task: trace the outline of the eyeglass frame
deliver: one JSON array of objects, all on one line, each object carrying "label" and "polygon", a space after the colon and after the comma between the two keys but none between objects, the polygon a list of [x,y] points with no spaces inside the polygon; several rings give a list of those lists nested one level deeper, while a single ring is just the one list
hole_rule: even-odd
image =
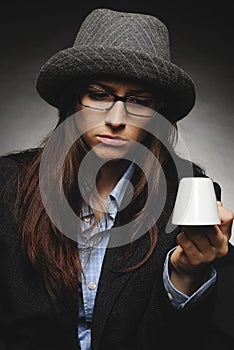
[{"label": "eyeglass frame", "polygon": [[[107,90],[97,88],[93,87],[92,88],[97,90],[101,92],[105,92],[109,94],[114,97],[114,100],[109,108],[104,108],[104,109],[96,107],[92,107],[84,104],[81,102],[81,92],[90,89],[87,87],[80,87],[78,91],[79,102],[81,106],[91,109],[106,112],[111,110],[115,104],[116,102],[120,101],[124,103],[124,108],[127,115],[131,115],[137,117],[148,118],[152,118],[154,114],[153,112],[150,116],[138,114],[134,114],[128,111],[126,105],[128,99],[132,97],[139,98],[150,99],[154,100],[154,97],[137,96],[133,95],[125,96],[120,96],[111,92],[110,92]],[[163,106],[163,102],[161,101],[160,100],[158,109],[157,110],[146,107],[148,108],[155,112],[159,112]]]}]

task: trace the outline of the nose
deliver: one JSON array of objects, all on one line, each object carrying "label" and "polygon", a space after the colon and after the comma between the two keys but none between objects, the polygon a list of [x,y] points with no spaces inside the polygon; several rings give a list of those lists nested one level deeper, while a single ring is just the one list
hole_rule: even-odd
[{"label": "nose", "polygon": [[126,120],[127,116],[123,101],[117,101],[113,106],[107,113],[106,115],[105,124],[109,125],[113,128],[115,129],[120,127],[124,127],[126,124]]}]

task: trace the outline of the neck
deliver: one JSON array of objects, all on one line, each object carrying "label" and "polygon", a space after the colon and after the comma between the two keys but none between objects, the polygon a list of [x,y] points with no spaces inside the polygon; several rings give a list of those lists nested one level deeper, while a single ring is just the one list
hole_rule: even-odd
[{"label": "neck", "polygon": [[119,160],[111,161],[110,161],[104,164],[100,169],[98,174],[96,186],[99,193],[103,198],[107,198],[119,180],[127,169],[130,164],[128,160],[124,159]]}]

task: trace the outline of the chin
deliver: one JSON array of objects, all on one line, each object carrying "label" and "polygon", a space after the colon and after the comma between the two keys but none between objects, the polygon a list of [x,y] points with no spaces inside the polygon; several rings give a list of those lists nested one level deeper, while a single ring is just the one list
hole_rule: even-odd
[{"label": "chin", "polygon": [[112,160],[115,161],[113,160],[119,161],[117,160],[123,159],[127,152],[121,152],[118,150],[113,150],[105,149],[94,153],[99,158],[104,159],[108,161]]}]

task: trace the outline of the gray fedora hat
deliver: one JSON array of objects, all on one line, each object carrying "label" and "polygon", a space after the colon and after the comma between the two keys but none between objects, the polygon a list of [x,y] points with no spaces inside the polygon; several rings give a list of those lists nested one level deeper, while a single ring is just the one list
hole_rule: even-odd
[{"label": "gray fedora hat", "polygon": [[54,55],[42,66],[37,79],[36,88],[40,96],[50,104],[58,108],[64,91],[72,81],[103,77],[139,80],[151,84],[164,100],[164,107],[162,114],[174,123],[186,116],[194,106],[195,100],[195,89],[193,81],[185,71],[171,62],[168,31],[166,25],[157,18],[149,14],[129,13],[103,8],[97,8],[90,12],[81,25],[73,46],[60,51]]}]

